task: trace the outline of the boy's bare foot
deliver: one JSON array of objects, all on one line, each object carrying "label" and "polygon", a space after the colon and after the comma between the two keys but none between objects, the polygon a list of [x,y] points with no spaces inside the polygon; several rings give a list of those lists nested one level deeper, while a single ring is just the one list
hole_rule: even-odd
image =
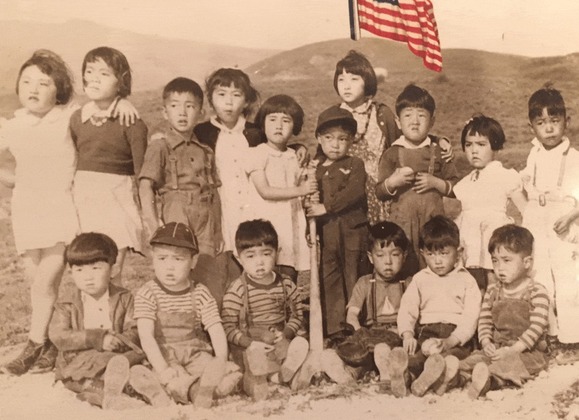
[{"label": "boy's bare foot", "polygon": [[144,366],[140,365],[134,365],[130,370],[129,382],[135,391],[141,395],[154,407],[163,407],[171,404],[171,400],[163,388],[159,380],[155,374]]},{"label": "boy's bare foot", "polygon": [[374,361],[379,372],[380,376],[380,381],[382,382],[390,380],[390,377],[388,371],[389,367],[389,357],[392,350],[388,344],[384,343],[377,343],[374,348]]},{"label": "boy's bare foot", "polygon": [[390,352],[387,363],[387,373],[390,378],[391,384],[391,390],[396,397],[405,397],[408,393],[408,388],[407,384],[408,376],[408,354],[403,348],[397,347]]},{"label": "boy's bare foot", "polygon": [[424,365],[424,370],[416,380],[412,383],[411,388],[412,394],[418,397],[422,397],[435,383],[441,379],[445,372],[445,359],[439,354],[435,354],[428,357]]},{"label": "boy's bare foot", "polygon": [[470,398],[475,399],[479,398],[481,396],[485,395],[490,388],[490,374],[488,365],[482,362],[475,364],[472,373],[472,381],[468,388],[468,394]]},{"label": "boy's bare foot", "polygon": [[442,395],[456,383],[457,376],[459,375],[459,362],[458,358],[452,355],[449,355],[444,358],[445,362],[445,370],[440,382],[435,388],[435,393],[438,395]]},{"label": "boy's bare foot", "polygon": [[279,376],[282,383],[289,383],[293,377],[304,362],[308,354],[309,348],[309,344],[305,338],[297,336],[290,343],[287,352],[287,356],[282,365]]}]

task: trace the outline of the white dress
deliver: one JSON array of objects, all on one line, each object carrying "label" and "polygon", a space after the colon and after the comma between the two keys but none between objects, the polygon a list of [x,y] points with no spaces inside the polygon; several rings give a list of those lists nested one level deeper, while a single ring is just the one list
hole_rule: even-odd
[{"label": "white dress", "polygon": [[490,237],[495,229],[509,223],[513,223],[513,219],[506,215],[508,201],[513,193],[521,190],[522,186],[519,174],[513,169],[505,169],[500,161],[492,161],[484,168],[480,170],[474,170],[458,182],[453,189],[456,196],[461,202],[462,210],[456,221],[460,231],[461,242],[464,250],[465,267],[492,269],[491,258],[487,248]]},{"label": "white dress", "polygon": [[47,114],[40,118],[23,109],[16,110],[14,118],[2,124],[0,131],[0,150],[9,150],[16,160],[15,187],[13,191],[11,204],[12,224],[17,252],[21,254],[27,250],[49,248],[61,242],[68,244],[80,230],[71,191],[76,163],[75,149],[68,129],[70,117],[79,106],[73,105],[53,107]]},{"label": "white dress", "polygon": [[[277,258],[277,264],[294,267],[298,271],[309,270],[309,250],[306,239],[306,222],[305,215],[300,198],[274,201],[263,199],[250,181],[250,207],[249,212],[251,217],[269,220],[273,225],[278,235],[280,249]],[[261,144],[251,149],[247,165],[247,171],[248,175],[255,171],[264,170],[266,179],[271,187],[282,188],[293,187],[297,185],[300,171],[299,164],[294,150],[288,148],[283,152],[274,149],[267,144]]]}]

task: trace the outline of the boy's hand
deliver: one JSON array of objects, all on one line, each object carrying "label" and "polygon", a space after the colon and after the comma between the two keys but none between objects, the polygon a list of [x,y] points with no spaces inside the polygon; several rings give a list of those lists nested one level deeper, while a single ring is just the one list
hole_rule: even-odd
[{"label": "boy's hand", "polygon": [[411,167],[403,167],[401,168],[397,168],[393,174],[386,180],[386,186],[388,190],[395,190],[401,187],[412,184],[415,179],[415,174]]},{"label": "boy's hand", "polygon": [[273,339],[274,344],[280,342],[284,337],[283,332],[276,329],[273,329],[272,331],[274,334],[274,341]]},{"label": "boy's hand", "polygon": [[432,175],[427,173],[420,172],[416,174],[416,179],[413,187],[412,188],[416,193],[421,194],[431,189],[435,188],[435,183],[438,178],[437,178]]},{"label": "boy's hand", "polygon": [[309,178],[305,180],[301,186],[303,189],[303,194],[301,195],[307,195],[315,193],[317,191],[318,185],[317,180],[314,178]]},{"label": "boy's hand", "polygon": [[119,99],[112,112],[112,116],[120,119],[120,123],[128,127],[134,124],[140,117],[138,112],[131,102],[123,98]]},{"label": "boy's hand", "polygon": [[495,357],[496,353],[497,350],[495,344],[490,341],[489,341],[483,345],[482,348],[483,351],[486,356],[491,358],[492,359]]},{"label": "boy's hand", "polygon": [[459,339],[451,335],[447,338],[442,340],[442,348],[441,352],[447,351],[455,347],[460,343]]},{"label": "boy's hand", "polygon": [[104,351],[109,351],[113,352],[119,350],[123,345],[123,344],[118,338],[111,334],[107,333],[104,337],[102,347]]},{"label": "boy's hand", "polygon": [[274,350],[274,346],[261,341],[252,341],[248,349],[255,350],[260,350],[266,353],[270,352]]},{"label": "boy's hand", "polygon": [[411,355],[415,354],[417,347],[417,341],[414,337],[412,333],[406,331],[403,335],[403,347],[406,352],[410,355]]},{"label": "boy's hand", "polygon": [[557,235],[562,235],[566,233],[569,229],[574,220],[573,218],[568,217],[568,215],[564,215],[555,221],[554,226],[553,224],[553,229]]},{"label": "boy's hand", "polygon": [[307,209],[306,214],[307,217],[316,217],[321,216],[327,214],[327,211],[324,205],[320,203],[310,203],[310,205]]},{"label": "boy's hand", "polygon": [[453,160],[454,156],[453,149],[451,144],[448,138],[444,137],[440,137],[438,143],[441,150],[441,158],[447,163],[451,162]]}]

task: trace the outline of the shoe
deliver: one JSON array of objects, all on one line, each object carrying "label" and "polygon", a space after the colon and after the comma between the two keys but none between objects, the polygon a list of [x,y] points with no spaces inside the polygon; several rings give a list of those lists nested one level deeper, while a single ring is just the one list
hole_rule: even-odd
[{"label": "shoe", "polygon": [[266,354],[262,351],[248,348],[244,352],[244,362],[246,369],[250,371],[255,376],[262,376],[268,374],[268,359]]},{"label": "shoe", "polygon": [[431,387],[441,379],[445,372],[445,359],[439,354],[435,354],[428,357],[424,365],[424,370],[416,380],[411,384],[411,389],[412,394],[418,397],[423,397]]},{"label": "shoe", "polygon": [[579,348],[566,348],[568,349],[562,348],[555,358],[555,361],[560,365],[564,365],[573,363],[579,361]]},{"label": "shoe", "polygon": [[171,400],[165,391],[156,375],[146,367],[141,365],[136,365],[130,368],[129,383],[132,388],[139,394],[143,396],[145,400],[155,407],[165,407],[171,404]]},{"label": "shoe", "polygon": [[486,394],[486,393],[490,388],[490,382],[491,384],[489,368],[485,363],[481,362],[475,365],[472,372],[472,381],[468,388],[468,394],[471,399],[476,399]]},{"label": "shoe", "polygon": [[392,350],[388,344],[384,343],[377,343],[374,348],[374,362],[379,372],[381,382],[389,381],[390,377],[388,371],[389,368],[388,363],[389,357]]},{"label": "shoe", "polygon": [[196,407],[205,408],[210,408],[212,404],[215,390],[225,375],[225,360],[213,358],[207,365],[202,374],[199,381],[199,388],[192,401]]},{"label": "shoe", "polygon": [[223,398],[234,393],[239,389],[239,385],[243,377],[243,373],[239,370],[237,371],[231,372],[225,375],[215,390],[214,395],[215,398]]},{"label": "shoe", "polygon": [[122,395],[123,391],[129,380],[130,376],[130,368],[128,359],[121,355],[117,355],[112,357],[107,364],[103,377],[104,381],[103,402],[103,409],[120,409],[118,408],[113,408],[123,404],[119,398]]},{"label": "shoe", "polygon": [[281,366],[279,378],[282,383],[289,383],[293,377],[304,362],[309,352],[309,344],[305,338],[297,336],[290,343],[287,351],[287,355]]},{"label": "shoe", "polygon": [[434,390],[437,395],[443,395],[446,391],[451,389],[457,385],[458,381],[457,381],[459,373],[459,362],[458,358],[452,355],[449,355],[444,358],[445,364],[445,370],[439,384],[435,385]]},{"label": "shoe", "polygon": [[259,401],[267,399],[268,395],[268,388],[267,377],[266,375],[256,376],[251,374],[251,372],[246,372],[243,376],[243,388],[246,394],[251,397],[255,401]]},{"label": "shoe", "polygon": [[44,345],[40,354],[38,358],[28,372],[37,374],[38,373],[44,373],[52,371],[54,368],[58,354],[58,350],[54,344],[48,339],[44,344]]},{"label": "shoe", "polygon": [[338,384],[351,384],[355,382],[355,380],[349,372],[345,369],[345,365],[334,349],[326,349],[322,351],[321,358],[321,365],[322,371],[326,373],[331,380]]},{"label": "shoe", "polygon": [[18,357],[2,367],[1,371],[7,374],[20,376],[29,371],[40,355],[44,347],[44,344],[39,344],[32,341],[28,340],[24,348]]},{"label": "shoe", "polygon": [[386,367],[387,373],[390,378],[392,393],[397,397],[405,397],[408,393],[407,379],[408,377],[408,353],[402,348],[399,347],[392,349],[387,359],[387,363]]}]

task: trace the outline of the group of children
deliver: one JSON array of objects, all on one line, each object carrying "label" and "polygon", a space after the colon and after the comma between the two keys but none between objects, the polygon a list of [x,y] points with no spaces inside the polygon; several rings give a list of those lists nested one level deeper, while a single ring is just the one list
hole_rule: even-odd
[{"label": "group of children", "polygon": [[[167,84],[162,93],[165,126],[149,135],[130,101],[131,71],[124,54],[110,47],[101,47],[87,53],[82,66],[83,89],[90,101],[81,108],[69,104],[73,92],[70,71],[57,54],[41,49],[20,68],[16,90],[23,107],[0,129],[0,148],[9,149],[16,159],[16,175],[0,171],[0,181],[13,187],[12,218],[16,246],[31,282],[32,312],[29,340],[21,354],[1,369],[14,375],[51,370],[56,359],[56,377],[83,399],[106,408],[136,407],[147,403],[162,407],[172,400],[204,406],[241,388],[256,400],[266,398],[268,381],[293,384],[308,353],[303,298],[295,284],[299,274],[307,276],[314,239],[306,227],[306,216],[317,218],[324,333],[335,344],[350,326],[356,332],[333,350],[324,351],[323,368],[333,381],[344,384],[375,368],[395,395],[439,393],[466,383],[473,398],[508,381],[519,384],[546,367],[545,349],[559,347],[557,359],[561,364],[577,360],[579,292],[575,272],[575,251],[578,240],[575,178],[579,155],[564,135],[568,120],[562,95],[550,86],[534,93],[529,101],[529,123],[536,137],[524,172],[504,168],[496,158],[506,139],[498,121],[479,114],[465,124],[460,141],[473,171],[460,181],[448,139],[431,135],[436,103],[428,91],[411,83],[398,95],[394,112],[373,100],[378,82],[369,60],[353,50],[335,65],[334,86],[343,102],[320,113],[316,124],[317,154],[309,163],[305,145],[287,145],[301,131],[305,113],[293,97],[278,94],[263,102],[253,123],[247,121],[260,98],[247,75],[238,69],[221,68],[207,78],[205,93],[215,115],[202,123],[204,92],[196,82],[180,76]],[[155,275],[133,295],[119,285],[127,249],[142,252],[148,237]],[[55,303],[66,262],[78,290]],[[444,216],[443,196],[458,198],[463,207],[456,223]],[[514,225],[506,213],[509,200],[521,211],[525,228]],[[351,344],[374,358],[351,358]]]}]

